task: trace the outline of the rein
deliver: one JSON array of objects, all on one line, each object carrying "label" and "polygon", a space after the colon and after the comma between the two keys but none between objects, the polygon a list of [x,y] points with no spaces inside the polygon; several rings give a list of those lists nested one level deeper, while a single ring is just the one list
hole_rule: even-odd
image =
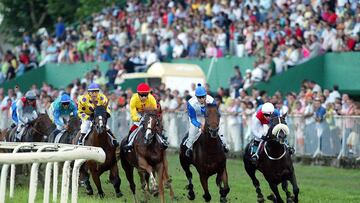
[{"label": "rein", "polygon": [[264,145],[264,150],[267,157],[271,160],[279,160],[281,159],[285,156],[286,152],[286,148],[284,144],[283,146],[284,150],[283,154],[278,157],[275,158],[269,155],[267,151],[266,144],[267,146],[267,140]]}]

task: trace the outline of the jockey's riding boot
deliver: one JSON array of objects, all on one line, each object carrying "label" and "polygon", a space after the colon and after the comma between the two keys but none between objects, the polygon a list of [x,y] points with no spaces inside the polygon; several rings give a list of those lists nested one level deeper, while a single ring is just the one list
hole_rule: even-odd
[{"label": "jockey's riding boot", "polygon": [[76,144],[80,145],[83,145],[83,139],[86,133],[81,133],[80,138],[79,136],[78,143]]},{"label": "jockey's riding boot", "polygon": [[61,131],[57,129],[56,129],[52,132],[52,136],[49,136],[53,138],[54,139],[50,141],[52,142],[55,142],[57,136]]},{"label": "jockey's riding boot", "polygon": [[108,132],[112,139],[112,142],[113,146],[117,147],[118,145],[119,147],[119,144],[117,140],[116,139],[116,138],[113,133],[109,130],[106,132]]},{"label": "jockey's riding boot", "polygon": [[225,145],[223,145],[223,149],[225,153],[228,153],[229,151],[228,147]]},{"label": "jockey's riding boot", "polygon": [[16,126],[15,122],[14,124],[13,122],[10,127],[11,127],[11,129],[15,128]]},{"label": "jockey's riding boot", "polygon": [[291,146],[288,146],[288,148],[290,155],[294,154],[295,153],[295,149]]},{"label": "jockey's riding boot", "polygon": [[289,145],[288,140],[285,140],[285,145],[288,150],[290,155],[291,155],[295,153],[295,149],[291,146]]},{"label": "jockey's riding boot", "polygon": [[254,141],[251,149],[251,153],[252,157],[251,155],[251,160],[255,163],[257,162],[259,157],[258,155],[258,151],[260,142],[255,140]]},{"label": "jockey's riding boot", "polygon": [[162,147],[164,150],[167,149],[169,144],[166,137],[164,137],[166,136],[162,134],[160,135],[162,146]]},{"label": "jockey's riding boot", "polygon": [[192,149],[191,148],[187,148],[187,151],[186,149],[185,154],[187,157],[191,157],[192,153]]}]

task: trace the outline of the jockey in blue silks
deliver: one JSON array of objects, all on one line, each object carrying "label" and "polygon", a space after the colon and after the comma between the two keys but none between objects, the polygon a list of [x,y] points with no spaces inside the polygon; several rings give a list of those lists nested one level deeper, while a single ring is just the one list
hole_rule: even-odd
[{"label": "jockey in blue silks", "polygon": [[55,136],[60,135],[60,137],[62,133],[60,134],[59,133],[68,129],[68,123],[70,119],[70,115],[72,114],[72,116],[77,116],[77,107],[74,101],[73,102],[68,94],[63,94],[62,96],[58,98],[52,103],[50,108],[49,111],[49,116],[56,126],[56,128],[53,132],[53,136],[56,140],[60,140],[55,138],[57,137]]},{"label": "jockey in blue silks", "polygon": [[[197,87],[195,90],[195,96],[190,99],[187,103],[188,116],[189,118],[190,123],[189,134],[187,139],[184,143],[184,144],[187,148],[185,155],[189,157],[192,152],[192,147],[195,142],[199,137],[205,124],[205,117],[206,105],[209,104],[215,104],[215,101],[213,97],[207,94],[206,89],[200,84],[199,83]],[[224,147],[224,151],[226,152],[229,150],[226,146],[226,141],[224,136],[222,135],[219,136]]]}]

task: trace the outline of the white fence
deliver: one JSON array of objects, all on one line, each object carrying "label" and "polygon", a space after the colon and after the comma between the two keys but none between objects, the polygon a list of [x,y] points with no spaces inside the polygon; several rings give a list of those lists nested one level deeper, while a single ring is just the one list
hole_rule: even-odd
[{"label": "white fence", "polygon": [[[347,117],[343,116],[334,116],[328,117],[322,122],[317,122],[312,118],[305,118],[298,116],[287,116],[287,123],[290,129],[290,134],[288,138],[289,143],[295,147],[297,155],[304,155],[319,156],[317,155],[344,157],[360,157],[360,116]],[[250,129],[251,121],[251,117],[245,117],[222,114],[219,133],[223,134],[226,138],[231,150],[235,152],[242,151],[251,139]],[[163,113],[164,132],[167,137],[171,147],[178,148],[184,136],[186,135],[189,128],[189,121],[186,112],[179,112],[175,113]],[[130,125],[130,118],[127,111],[117,111],[112,114],[112,117],[109,122],[110,127],[118,138],[120,139],[127,135]]]},{"label": "white fence", "polygon": [[[53,171],[53,202],[57,201],[58,174],[59,162],[64,162],[62,174],[61,193],[60,203],[64,203],[68,202],[68,197],[70,182],[70,163],[75,160],[72,172],[72,184],[71,201],[75,203],[77,202],[78,190],[78,182],[80,166],[87,160],[93,160],[102,163],[105,161],[105,153],[101,148],[95,147],[82,146],[62,144],[40,143],[22,143],[0,142],[0,149],[5,150],[12,150],[12,153],[0,153],[0,163],[2,166],[0,184],[0,203],[4,203],[6,198],[6,191],[8,171],[11,163],[10,182],[10,199],[14,198],[16,164],[32,164],[31,171],[29,189],[29,195],[28,202],[31,203],[35,202],[37,188],[39,163],[46,163],[44,187],[44,193],[43,202],[47,203],[49,202],[50,192],[51,172]],[[21,152],[21,150],[32,151],[36,150],[36,152]]]}]

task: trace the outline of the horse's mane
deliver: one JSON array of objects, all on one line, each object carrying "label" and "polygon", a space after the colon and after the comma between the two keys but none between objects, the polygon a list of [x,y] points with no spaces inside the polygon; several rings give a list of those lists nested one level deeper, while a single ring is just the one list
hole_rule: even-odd
[{"label": "horse's mane", "polygon": [[[272,135],[276,135],[281,129],[286,135],[288,135],[290,131],[286,123],[284,118],[280,116],[277,116],[273,115],[270,120],[270,126],[268,134],[269,133],[271,132]],[[282,121],[283,122],[275,123],[272,121],[274,120],[278,120],[276,119],[280,119],[280,121]]]},{"label": "horse's mane", "polygon": [[102,116],[107,113],[106,110],[107,109],[103,106],[96,106],[94,110],[94,115],[95,117],[100,116]]}]

